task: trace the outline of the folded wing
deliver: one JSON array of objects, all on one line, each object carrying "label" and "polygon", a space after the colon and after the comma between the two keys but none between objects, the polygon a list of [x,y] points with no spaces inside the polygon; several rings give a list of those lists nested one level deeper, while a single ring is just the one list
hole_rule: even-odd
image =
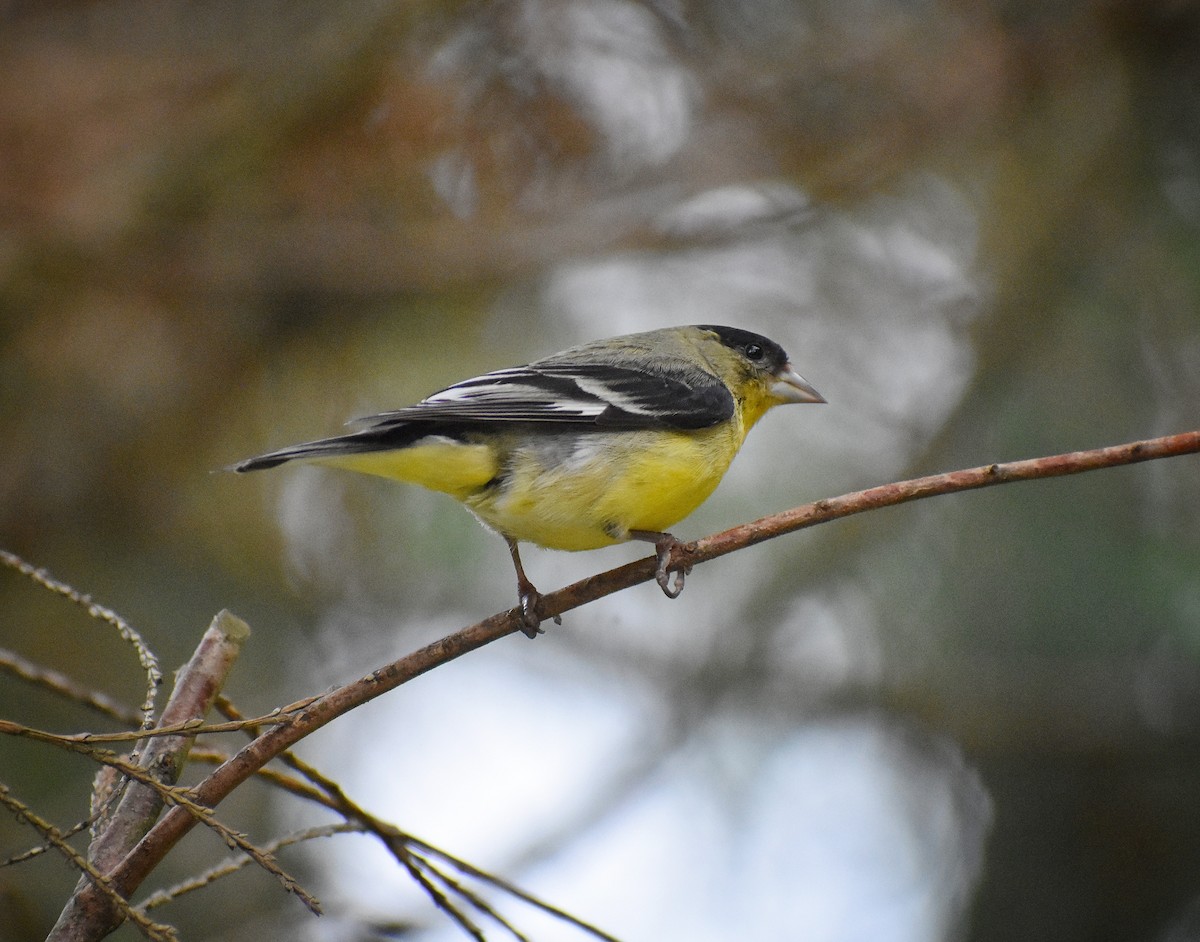
[{"label": "folded wing", "polygon": [[353,424],[363,430],[378,430],[406,423],[562,423],[613,429],[693,429],[709,427],[729,418],[735,409],[731,393],[719,379],[699,369],[653,372],[642,368],[608,364],[542,364],[501,370],[455,384],[409,407],[355,420]]},{"label": "folded wing", "polygon": [[453,385],[412,406],[354,420],[356,431],[345,435],[295,445],[240,462],[230,469],[241,472],[273,467],[292,460],[335,460],[343,457],[409,448],[432,437],[451,441],[466,441],[470,434],[494,426],[516,423],[612,430],[668,429],[683,430],[707,428],[731,417],[735,408],[731,392],[718,378],[698,368],[655,370],[618,364],[556,363],[549,359],[529,366],[500,370]]}]

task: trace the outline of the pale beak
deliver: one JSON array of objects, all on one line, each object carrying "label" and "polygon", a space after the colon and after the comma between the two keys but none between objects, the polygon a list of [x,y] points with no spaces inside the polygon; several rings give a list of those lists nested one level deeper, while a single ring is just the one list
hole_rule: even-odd
[{"label": "pale beak", "polygon": [[775,380],[770,389],[771,394],[784,403],[826,403],[824,397],[810,384],[792,368],[790,364],[786,364],[775,373]]}]

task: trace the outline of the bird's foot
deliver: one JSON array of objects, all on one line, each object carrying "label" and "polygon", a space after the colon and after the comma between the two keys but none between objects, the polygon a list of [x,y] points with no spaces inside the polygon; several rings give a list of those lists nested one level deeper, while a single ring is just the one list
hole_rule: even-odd
[{"label": "bird's foot", "polygon": [[[529,638],[535,638],[539,634],[544,633],[540,626],[543,620],[540,611],[542,596],[531,583],[527,582],[519,588],[520,630]],[[561,615],[554,615],[551,620],[557,625],[562,625]]]},{"label": "bird's foot", "polygon": [[669,567],[673,551],[683,544],[670,533],[647,531],[630,531],[630,537],[653,542],[656,548],[657,564],[655,575],[656,582],[668,598],[674,599],[680,595],[684,587],[686,575],[691,572],[691,566],[681,565],[676,569],[674,583],[671,583]]},{"label": "bird's foot", "polygon": [[[516,573],[517,581],[520,617],[520,630],[531,639],[543,632],[540,627],[542,620],[540,612],[542,596],[525,574],[520,558],[517,540],[505,536]],[[551,619],[558,625],[562,624],[561,615],[554,615]]]},{"label": "bird's foot", "polygon": [[683,590],[686,576],[691,570],[691,566],[682,566],[675,571],[674,585],[670,584],[670,573],[667,569],[673,549],[680,544],[676,538],[670,536],[669,541],[664,541],[656,544],[657,550],[657,558],[656,581],[666,596],[672,599],[677,598]]}]

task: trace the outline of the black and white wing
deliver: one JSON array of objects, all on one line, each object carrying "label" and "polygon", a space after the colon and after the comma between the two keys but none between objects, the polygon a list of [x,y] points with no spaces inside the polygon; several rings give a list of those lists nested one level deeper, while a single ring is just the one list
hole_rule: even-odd
[{"label": "black and white wing", "polygon": [[559,363],[543,361],[526,366],[500,370],[455,384],[432,395],[413,406],[355,420],[352,424],[364,430],[376,430],[407,423],[461,423],[465,425],[497,423],[549,423],[587,425],[610,429],[696,429],[712,426],[733,416],[734,401],[727,387],[716,377],[698,368],[653,369],[609,363]]}]

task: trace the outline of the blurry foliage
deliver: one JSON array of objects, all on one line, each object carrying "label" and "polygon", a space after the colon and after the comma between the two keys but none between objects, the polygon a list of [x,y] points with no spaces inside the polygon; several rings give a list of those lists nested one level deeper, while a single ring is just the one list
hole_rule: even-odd
[{"label": "blurry foliage", "polygon": [[[304,532],[338,548],[337,573],[361,574],[342,596],[328,572],[308,583],[272,512],[288,484],[247,485],[209,472],[250,453],[328,431],[349,416],[404,403],[473,372],[523,361],[595,333],[546,301],[563,269],[613,257],[655,269],[717,243],[758,247],[754,227],[697,235],[663,226],[665,213],[719,188],[779,181],[812,198],[818,243],[867,217],[895,230],[924,209],[910,181],[932,173],[966,197],[978,233],[976,315],[958,320],[972,370],[936,423],[886,366],[893,356],[867,328],[943,302],[935,293],[906,295],[883,237],[879,257],[818,269],[809,304],[780,292],[781,339],[831,402],[867,404],[890,435],[894,466],[912,473],[1148,436],[1196,425],[1200,382],[1200,5],[1188,0],[680,2],[510,0],[500,3],[7,0],[0,5],[0,544],[58,572],[127,616],[178,661],[212,613],[228,605],[252,621],[262,670],[239,679],[254,710],[309,692],[286,656],[320,634],[311,612],[337,601],[355,614],[402,597],[432,620],[468,579],[487,585],[500,544],[397,494],[384,517],[370,490],[345,496],[351,530],[339,537],[316,509]],[[801,575],[782,568],[753,608],[754,617],[784,620],[787,594],[812,593],[875,618],[856,657],[879,659],[818,709],[892,712],[958,740],[988,789],[996,812],[981,885],[966,917],[968,938],[1161,939],[1194,916],[1200,833],[1190,806],[1200,772],[1200,475],[1189,460],[969,496],[951,505],[890,512],[817,535]],[[102,639],[12,579],[0,579],[5,645],[130,697]],[[787,686],[770,674],[782,635],[742,637],[710,635],[706,709],[728,688],[800,725],[814,705],[767,698]],[[69,822],[86,788],[83,765],[0,742],[0,777],[46,796],[45,812]],[[41,863],[0,873],[0,925],[51,919],[72,878]],[[849,489],[867,472],[831,430],[795,463]],[[0,715],[55,727],[69,718],[0,680]],[[934,214],[927,227],[957,244],[951,220]],[[834,344],[804,349],[823,323]],[[599,299],[621,323],[621,294]],[[0,819],[4,851],[22,838]]]}]

